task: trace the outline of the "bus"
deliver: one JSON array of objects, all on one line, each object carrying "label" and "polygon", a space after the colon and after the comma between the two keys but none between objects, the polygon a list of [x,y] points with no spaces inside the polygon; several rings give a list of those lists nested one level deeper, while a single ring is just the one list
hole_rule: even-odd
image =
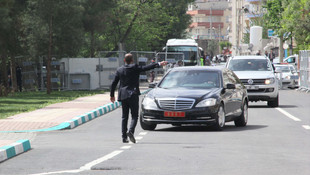
[{"label": "bus", "polygon": [[[166,60],[170,63],[174,63],[176,64],[180,63],[184,66],[200,66],[201,64],[201,59],[200,59],[203,55],[203,49],[199,47],[197,42],[195,40],[191,39],[169,39],[166,44],[166,47],[164,47],[164,51],[166,56]],[[173,55],[174,53],[174,58],[170,59],[169,60],[169,55]],[[178,57],[179,59],[175,58]]]}]

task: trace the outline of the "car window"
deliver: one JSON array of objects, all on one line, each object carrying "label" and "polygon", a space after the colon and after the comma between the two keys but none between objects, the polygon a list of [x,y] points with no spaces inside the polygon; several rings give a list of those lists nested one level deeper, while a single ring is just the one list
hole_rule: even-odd
[{"label": "car window", "polygon": [[161,82],[159,86],[159,87],[164,88],[191,88],[202,89],[219,87],[220,85],[219,77],[219,73],[217,72],[198,70],[186,70],[178,71],[180,70],[176,71],[172,71],[167,74]]},{"label": "car window", "polygon": [[272,66],[267,60],[263,59],[233,59],[235,60],[231,60],[228,66],[229,69],[233,71],[272,71]]},{"label": "car window", "polygon": [[290,72],[291,71],[289,66],[275,66],[276,70],[281,70],[283,72]]}]

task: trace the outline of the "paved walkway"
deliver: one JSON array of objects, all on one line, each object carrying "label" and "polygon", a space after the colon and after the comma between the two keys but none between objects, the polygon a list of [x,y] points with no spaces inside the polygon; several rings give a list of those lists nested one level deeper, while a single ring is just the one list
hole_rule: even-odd
[{"label": "paved walkway", "polygon": [[[0,119],[0,162],[5,160],[18,154],[26,151],[31,150],[30,143],[35,137],[37,132],[50,131],[52,130],[67,129],[73,128],[88,121],[105,114],[110,111],[115,109],[121,105],[119,102],[112,104],[110,100],[109,92],[105,92],[107,93],[78,98],[72,101],[54,104],[48,106],[31,112],[23,113],[12,116],[6,119]],[[146,92],[147,89],[146,84],[142,84],[140,88],[141,92]]]}]

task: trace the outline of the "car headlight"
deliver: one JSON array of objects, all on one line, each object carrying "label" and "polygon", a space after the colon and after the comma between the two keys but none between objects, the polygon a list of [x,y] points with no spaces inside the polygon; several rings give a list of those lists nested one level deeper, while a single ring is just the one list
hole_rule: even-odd
[{"label": "car headlight", "polygon": [[143,100],[142,104],[145,110],[146,109],[156,109],[157,107],[156,102],[155,104],[155,99],[153,98],[147,97],[146,96]]},{"label": "car headlight", "polygon": [[268,78],[270,79],[266,79],[265,82],[266,85],[271,84],[273,84],[275,82],[275,78]]},{"label": "car headlight", "polygon": [[216,105],[216,101],[218,101],[214,98],[210,98],[203,100],[196,105],[196,107],[202,107],[215,106]]}]

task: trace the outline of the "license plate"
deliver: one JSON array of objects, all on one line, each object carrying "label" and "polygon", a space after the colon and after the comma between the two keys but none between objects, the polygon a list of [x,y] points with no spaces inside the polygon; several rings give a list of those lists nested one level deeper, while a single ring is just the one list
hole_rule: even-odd
[{"label": "license plate", "polygon": [[290,79],[294,79],[295,80],[299,78],[298,76],[290,76]]},{"label": "license plate", "polygon": [[165,117],[185,117],[185,112],[170,111],[165,111],[164,114]]},{"label": "license plate", "polygon": [[251,90],[255,90],[259,89],[259,87],[257,86],[250,85],[252,86],[246,86],[246,88]]}]

